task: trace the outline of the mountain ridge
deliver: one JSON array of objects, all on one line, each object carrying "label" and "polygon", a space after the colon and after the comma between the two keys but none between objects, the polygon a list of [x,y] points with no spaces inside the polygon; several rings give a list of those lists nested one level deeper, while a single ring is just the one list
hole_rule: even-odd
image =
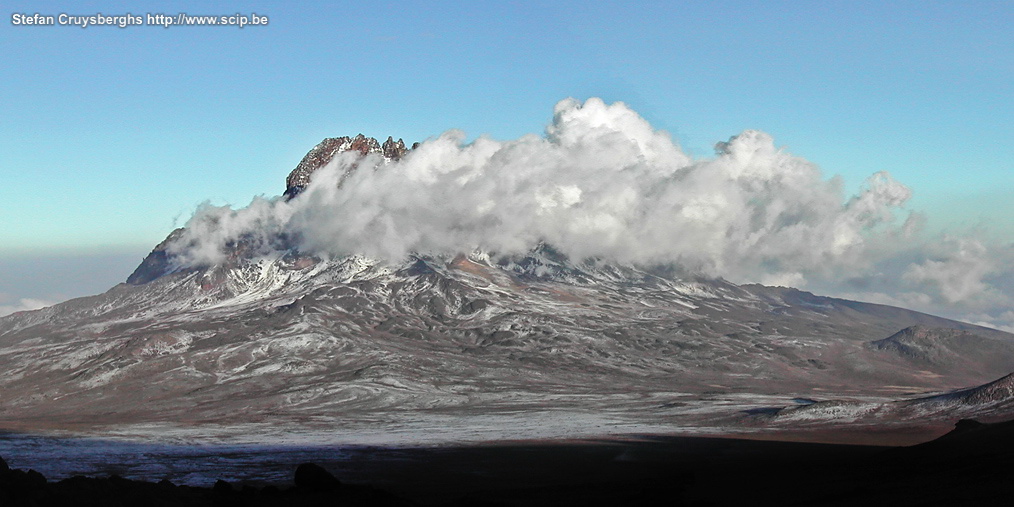
[{"label": "mountain ridge", "polygon": [[[455,421],[473,421],[503,413],[567,413],[563,425],[575,417],[606,417],[616,429],[633,423],[686,428],[739,423],[741,411],[769,407],[780,400],[844,398],[874,405],[920,392],[942,392],[984,383],[1014,371],[1014,335],[895,307],[825,297],[791,288],[736,284],[671,265],[644,266],[595,258],[571,259],[544,242],[519,255],[479,251],[411,256],[396,262],[360,255],[320,256],[300,251],[296,242],[282,234],[256,241],[243,238],[227,242],[221,263],[189,265],[174,257],[186,249],[184,229],[177,229],[155,247],[126,281],[101,294],[0,318],[0,366],[8,372],[0,424],[92,425],[164,423],[219,426],[240,420],[276,424],[280,427],[406,425],[423,418],[453,417]],[[352,158],[345,170],[353,171],[361,157],[405,157],[404,143],[389,138],[384,144],[361,136],[328,139],[315,147],[288,176],[285,199],[299,199],[312,174],[345,152]],[[906,353],[916,349],[905,337],[919,333],[936,336],[931,355]],[[920,424],[916,411],[900,412],[910,424]],[[796,413],[814,414],[826,404]]]}]

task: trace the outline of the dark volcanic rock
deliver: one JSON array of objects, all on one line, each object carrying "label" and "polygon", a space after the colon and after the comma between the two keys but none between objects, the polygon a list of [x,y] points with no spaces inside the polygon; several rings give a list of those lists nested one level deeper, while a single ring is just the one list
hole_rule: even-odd
[{"label": "dark volcanic rock", "polygon": [[0,469],[0,507],[97,506],[280,506],[326,506],[337,505],[360,506],[410,506],[414,503],[369,486],[345,485],[325,470],[316,465],[304,464],[297,470],[295,479],[298,487],[281,489],[276,486],[256,487],[244,485],[240,488],[220,479],[210,488],[178,486],[165,479],[157,483],[127,479],[114,475],[107,478],[77,476],[49,483],[42,474],[33,470]]},{"label": "dark volcanic rock", "polygon": [[297,487],[312,491],[328,491],[338,489],[341,485],[341,481],[335,477],[329,472],[323,468],[313,463],[303,463],[297,467],[295,474],[295,483]]},{"label": "dark volcanic rock", "polygon": [[382,151],[385,157],[395,160],[400,160],[408,151],[403,140],[399,139],[396,143],[393,139],[393,137],[389,136],[382,146]]},{"label": "dark volcanic rock", "polygon": [[30,469],[26,474],[26,478],[27,482],[31,487],[35,488],[39,488],[44,487],[47,483],[47,481],[43,474],[32,469]]},{"label": "dark volcanic rock", "polygon": [[173,269],[169,253],[167,251],[168,246],[180,237],[183,234],[184,228],[178,228],[173,231],[146,256],[141,263],[127,279],[126,283],[133,285],[141,285],[149,282],[167,274]]},{"label": "dark volcanic rock", "polygon": [[995,423],[984,423],[969,419],[962,419],[956,423],[954,429],[936,439],[913,446],[894,449],[884,454],[888,462],[906,460],[923,467],[972,467],[984,472],[998,472],[1009,473],[1014,465],[1014,420]]},{"label": "dark volcanic rock", "polygon": [[331,162],[340,152],[358,152],[363,156],[373,153],[381,155],[389,160],[399,160],[408,152],[402,138],[395,142],[391,136],[382,145],[375,139],[359,134],[352,138],[345,136],[334,138],[326,138],[312,149],[307,154],[286,178],[286,189],[284,193],[286,198],[291,199],[300,193],[309,183],[312,173]]},{"label": "dark volcanic rock", "polygon": [[229,482],[219,479],[214,484],[212,489],[217,493],[222,494],[230,494],[234,492],[234,490],[232,486]]}]

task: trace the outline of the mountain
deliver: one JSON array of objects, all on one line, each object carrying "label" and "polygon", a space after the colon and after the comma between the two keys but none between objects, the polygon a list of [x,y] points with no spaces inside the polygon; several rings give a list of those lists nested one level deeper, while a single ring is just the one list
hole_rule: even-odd
[{"label": "mountain", "polygon": [[[616,420],[673,429],[711,424],[715,417],[798,397],[830,399],[838,396],[880,402],[983,383],[1014,371],[1014,335],[899,308],[819,296],[790,288],[735,284],[670,266],[644,266],[593,259],[569,259],[545,243],[520,256],[476,251],[444,256],[415,255],[396,263],[355,255],[329,258],[305,253],[281,236],[266,250],[238,240],[227,245],[226,260],[213,265],[185,266],[175,257],[183,230],[176,230],[152,251],[129,278],[106,293],[0,319],[0,366],[6,374],[0,424],[7,428],[80,428],[130,424],[224,425],[247,423],[329,428],[342,423],[393,428],[416,416],[441,421],[509,414],[537,427],[530,414],[559,412],[597,418],[583,432],[610,432]],[[285,199],[298,199],[314,172],[340,156],[398,159],[408,153],[402,140],[383,143],[361,136],[326,139],[306,155],[286,180]]]},{"label": "mountain", "polygon": [[351,138],[346,136],[335,138],[326,138],[312,149],[307,154],[286,178],[286,188],[283,196],[290,199],[299,194],[309,183],[312,173],[328,164],[340,153],[351,153],[363,156],[374,154],[380,155],[389,160],[400,160],[407,152],[404,141],[400,138],[396,143],[391,136],[381,145],[376,139],[367,137],[360,133],[356,136]]},{"label": "mountain", "polygon": [[969,330],[913,326],[904,329],[886,338],[872,342],[870,346],[879,351],[890,353],[909,364],[911,368],[933,368],[949,375],[959,375],[964,371],[985,369],[992,372],[1003,371],[1008,365],[1004,357],[1009,353],[1008,344],[1005,340],[996,340]]}]

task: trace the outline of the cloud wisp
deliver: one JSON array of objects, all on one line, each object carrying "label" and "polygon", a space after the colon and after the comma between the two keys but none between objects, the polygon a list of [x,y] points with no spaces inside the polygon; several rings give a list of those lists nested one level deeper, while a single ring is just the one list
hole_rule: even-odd
[{"label": "cloud wisp", "polygon": [[846,196],[840,177],[825,178],[817,166],[776,146],[770,135],[751,129],[717,144],[715,157],[695,160],[683,152],[667,133],[657,130],[626,105],[593,98],[582,103],[571,98],[558,103],[544,135],[527,135],[515,140],[499,141],[482,137],[466,145],[462,131],[450,131],[422,143],[398,162],[343,153],[315,173],[307,189],[295,199],[257,198],[243,209],[202,205],[186,225],[186,232],[171,249],[184,264],[207,265],[223,261],[225,244],[243,238],[270,247],[280,237],[290,238],[304,252],[322,255],[362,254],[394,261],[413,253],[451,254],[479,249],[504,254],[521,254],[543,241],[575,259],[593,257],[640,264],[675,264],[735,281],[818,288],[823,291],[943,313],[977,316],[980,323],[1008,327],[1003,309],[1012,307],[1012,246],[993,245],[975,237],[923,238],[919,232],[923,217],[904,208],[912,191],[883,171],[870,176],[856,195]]},{"label": "cloud wisp", "polygon": [[39,309],[54,304],[53,302],[32,298],[17,298],[0,292],[0,317],[23,311],[27,311]]}]

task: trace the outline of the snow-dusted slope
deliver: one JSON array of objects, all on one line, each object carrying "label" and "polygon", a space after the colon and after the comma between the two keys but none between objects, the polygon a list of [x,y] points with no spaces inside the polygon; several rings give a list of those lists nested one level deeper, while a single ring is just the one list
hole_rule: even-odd
[{"label": "snow-dusted slope", "polygon": [[[239,260],[221,266],[176,272],[139,285],[121,284],[106,293],[0,319],[0,366],[6,374],[0,419],[7,424],[62,426],[132,422],[290,422],[344,419],[368,420],[409,413],[483,413],[566,410],[590,413],[614,411],[634,420],[678,420],[712,410],[735,411],[737,399],[749,407],[771,397],[839,393],[888,398],[902,391],[937,390],[983,382],[1014,369],[1014,343],[1007,334],[898,309],[819,297],[793,290],[731,284],[668,270],[595,262],[572,263],[544,245],[527,256],[494,258],[482,253],[445,258],[415,257],[395,266],[359,256],[325,260],[288,253]],[[915,324],[955,329],[989,344],[991,369],[953,373],[951,364],[975,359],[976,350],[955,350],[915,369],[895,352],[868,343]],[[717,396],[726,402],[699,404]]]},{"label": "snow-dusted slope", "polygon": [[[860,420],[895,399],[980,384],[1014,371],[1014,335],[897,308],[817,296],[790,288],[741,286],[674,267],[633,265],[596,259],[570,259],[544,243],[521,255],[483,253],[412,257],[393,263],[356,255],[329,258],[301,251],[302,243],[282,227],[240,231],[220,237],[218,256],[187,256],[195,238],[194,228],[176,230],[154,250],[127,280],[106,293],[0,319],[0,370],[3,374],[0,428],[66,428],[130,423],[315,425],[325,429],[353,421],[362,428],[395,427],[409,417],[442,421],[511,414],[511,425],[547,412],[568,414],[560,435],[575,427],[608,429],[649,422],[653,428],[737,422],[731,415],[756,409],[778,421]],[[262,206],[290,206],[312,198],[315,191],[336,193],[363,160],[373,160],[377,171],[410,152],[400,140],[381,143],[363,136],[326,139],[303,159],[286,181],[286,199],[262,200]],[[826,400],[772,414],[772,409],[795,398]],[[330,174],[329,187],[309,186],[313,174]],[[891,411],[897,417],[919,418],[929,412],[912,409]],[[324,171],[341,154],[342,176]],[[211,227],[230,216],[225,212],[197,225]],[[988,410],[1009,413],[1011,405],[1000,399]],[[930,412],[946,418],[946,407]]]}]

